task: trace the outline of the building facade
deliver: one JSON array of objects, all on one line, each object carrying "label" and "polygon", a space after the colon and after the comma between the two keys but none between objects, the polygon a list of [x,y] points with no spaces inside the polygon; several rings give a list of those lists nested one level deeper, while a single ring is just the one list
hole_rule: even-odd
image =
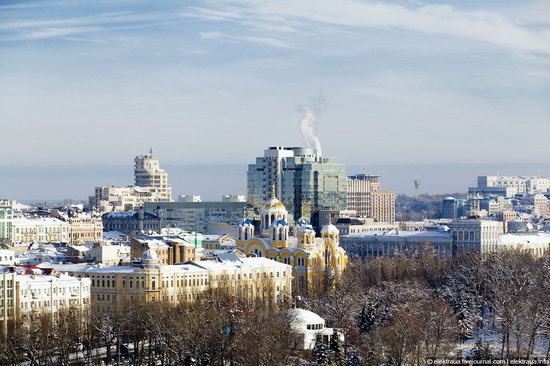
[{"label": "building facade", "polygon": [[111,212],[103,214],[102,219],[104,231],[118,231],[130,235],[136,235],[141,233],[150,231],[157,232],[162,228],[160,218],[154,214],[147,212],[141,208],[136,211]]},{"label": "building facade", "polygon": [[123,306],[129,302],[161,302],[173,303],[204,301],[219,295],[236,297],[253,302],[259,299],[268,301],[279,302],[290,296],[292,289],[292,270],[291,266],[263,258],[247,258],[234,253],[219,255],[215,260],[193,261],[178,265],[161,265],[155,250],[148,250],[140,261],[130,266],[74,265],[51,265],[56,269],[80,278],[89,278],[91,282],[91,303],[97,310],[119,305]]},{"label": "building facade", "polygon": [[134,182],[135,186],[153,188],[157,194],[160,201],[171,201],[172,199],[171,187],[168,182],[168,175],[166,171],[160,168],[159,160],[153,157],[153,152],[151,148],[149,154],[136,156],[134,160]]},{"label": "building facade", "polygon": [[342,246],[349,255],[360,257],[393,256],[402,253],[413,255],[418,254],[429,249],[439,256],[452,256],[453,252],[453,242],[451,232],[447,230],[419,231],[412,231],[393,230],[385,232],[371,231],[348,235],[342,237]]},{"label": "building facade", "polygon": [[191,231],[201,233],[206,233],[210,225],[222,224],[237,225],[242,217],[243,212],[247,206],[247,202],[158,202],[156,203],[145,203],[144,208],[147,213],[153,214],[159,217],[161,227],[179,228],[187,231]]},{"label": "building facade", "polygon": [[12,241],[15,243],[68,243],[70,226],[68,223],[53,217],[36,217],[31,218],[25,217],[17,217],[12,220]]},{"label": "building facade", "polygon": [[503,231],[502,223],[497,221],[470,219],[465,220],[456,220],[452,222],[450,226],[453,239],[453,250],[454,254],[465,253],[478,253],[482,254],[490,252],[494,252],[498,250],[498,240]]},{"label": "building facade", "polygon": [[6,331],[8,322],[47,313],[55,314],[63,309],[79,311],[84,311],[88,309],[90,304],[90,291],[91,281],[87,278],[80,279],[53,271],[44,271],[38,268],[26,269],[10,267],[3,267],[0,271],[0,320],[3,326],[3,331]]},{"label": "building facade", "polygon": [[13,232],[12,229],[12,224],[15,202],[16,201],[6,200],[0,200],[0,239],[7,239],[11,241]]},{"label": "building facade", "polygon": [[469,189],[475,191],[478,193],[486,193],[491,192],[491,189],[498,188],[504,188],[506,197],[511,197],[517,194],[527,194],[544,193],[548,191],[550,187],[550,180],[547,178],[535,176],[478,176],[477,181],[477,187]]},{"label": "building facade", "polygon": [[323,157],[317,154],[313,149],[296,147],[271,147],[264,151],[264,156],[256,158],[256,163],[249,165],[247,176],[247,198],[249,203],[257,208],[261,208],[264,202],[270,198],[273,192],[277,195],[289,210],[291,221],[297,220],[301,216],[307,217],[316,224],[316,213],[322,209],[345,209],[347,205],[347,182],[345,165],[337,163],[334,158]]},{"label": "building facade", "polygon": [[387,191],[380,188],[379,176],[371,174],[358,174],[348,177],[347,184],[347,189],[348,193],[347,200],[347,209],[357,211],[358,217],[365,218],[372,218],[378,222],[384,222],[391,223],[395,222],[395,192]]}]

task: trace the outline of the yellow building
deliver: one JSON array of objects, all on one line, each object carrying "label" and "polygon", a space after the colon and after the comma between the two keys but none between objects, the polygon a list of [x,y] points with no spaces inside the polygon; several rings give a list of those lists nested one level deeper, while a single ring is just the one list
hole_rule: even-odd
[{"label": "yellow building", "polygon": [[216,260],[191,261],[177,265],[160,264],[159,257],[153,249],[149,249],[143,255],[141,262],[128,266],[113,266],[77,264],[50,265],[57,270],[81,278],[91,278],[91,304],[95,309],[100,310],[130,302],[165,302],[175,304],[182,302],[193,302],[215,296],[217,292],[253,302],[259,299],[267,301],[279,302],[290,296],[292,288],[292,267],[264,258],[247,258],[234,252],[217,255]]},{"label": "yellow building", "polygon": [[245,216],[238,226],[237,248],[247,255],[253,255],[257,257],[265,257],[293,266],[294,287],[295,291],[314,291],[321,288],[332,278],[339,275],[347,266],[348,258],[346,252],[339,244],[339,230],[331,224],[322,227],[320,239],[315,237],[315,232],[310,224],[303,217],[298,220],[294,229],[295,237],[289,236],[288,213],[283,203],[273,195],[271,200],[267,203],[261,211],[261,221],[260,236],[256,237],[252,223]]}]

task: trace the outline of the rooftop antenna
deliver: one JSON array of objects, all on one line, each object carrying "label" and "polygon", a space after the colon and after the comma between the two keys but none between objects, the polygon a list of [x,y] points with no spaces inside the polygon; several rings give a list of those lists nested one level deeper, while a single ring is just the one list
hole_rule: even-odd
[{"label": "rooftop antenna", "polygon": [[150,158],[154,157],[153,156],[153,149],[154,148],[150,147],[150,152],[149,150]]},{"label": "rooftop antenna", "polygon": [[419,194],[419,192],[421,184],[421,180],[417,179],[414,180],[415,194],[415,198],[418,198]]}]

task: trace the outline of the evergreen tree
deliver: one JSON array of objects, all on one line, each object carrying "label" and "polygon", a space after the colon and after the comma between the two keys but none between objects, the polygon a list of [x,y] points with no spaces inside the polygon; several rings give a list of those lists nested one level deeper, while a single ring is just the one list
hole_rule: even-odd
[{"label": "evergreen tree", "polygon": [[472,350],[472,359],[475,360],[488,360],[492,359],[492,356],[490,347],[488,342],[484,342],[480,337],[476,342],[474,347]]},{"label": "evergreen tree", "polygon": [[361,333],[368,333],[373,328],[376,323],[376,309],[375,305],[371,302],[367,300],[367,303],[363,306],[358,318],[358,327]]},{"label": "evergreen tree", "polygon": [[319,342],[314,346],[313,353],[316,363],[319,365],[328,365],[330,361],[330,351],[326,344]]},{"label": "evergreen tree", "polygon": [[348,355],[346,363],[346,366],[360,366],[361,364],[360,360],[357,354],[357,352],[355,348],[351,347],[348,351]]},{"label": "evergreen tree", "polygon": [[336,365],[343,365],[345,360],[343,346],[342,348],[342,343],[340,340],[339,334],[336,329],[334,329],[330,342],[329,346],[330,352],[331,364]]}]

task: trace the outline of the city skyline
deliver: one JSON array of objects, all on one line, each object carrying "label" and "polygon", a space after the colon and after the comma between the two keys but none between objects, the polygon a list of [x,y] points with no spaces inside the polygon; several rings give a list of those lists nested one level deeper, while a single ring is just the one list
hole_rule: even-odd
[{"label": "city skyline", "polygon": [[[391,164],[498,163],[542,162],[550,113],[550,77],[549,2],[540,1],[501,1],[448,3],[442,1],[348,2],[339,8],[326,1],[305,1],[293,7],[284,2],[193,1],[184,5],[172,2],[161,4],[114,2],[95,3],[55,1],[7,3],[0,8],[2,23],[0,30],[0,85],[0,118],[8,137],[0,149],[13,165],[125,164],[128,158],[153,146],[165,164],[246,164],[254,154],[268,146],[301,146],[303,142],[300,130],[301,106],[311,104],[322,94],[327,106],[315,126],[325,154],[351,165]],[[529,135],[529,150],[516,143],[518,130]]]}]

